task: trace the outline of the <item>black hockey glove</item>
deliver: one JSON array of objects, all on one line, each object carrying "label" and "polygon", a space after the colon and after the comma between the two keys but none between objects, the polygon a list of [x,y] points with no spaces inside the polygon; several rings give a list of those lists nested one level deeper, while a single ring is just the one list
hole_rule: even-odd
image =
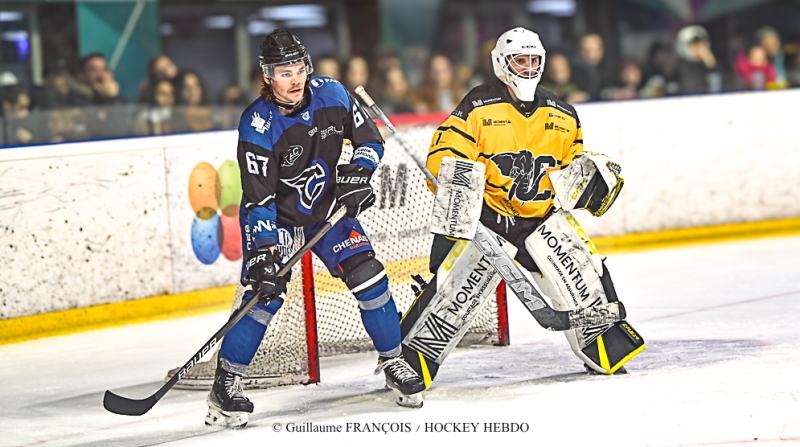
[{"label": "black hockey glove", "polygon": [[349,164],[337,166],[337,187],[336,194],[338,202],[347,207],[347,216],[354,218],[359,214],[374,204],[375,198],[370,182],[373,171],[356,164]]},{"label": "black hockey glove", "polygon": [[248,251],[245,256],[249,282],[252,286],[254,292],[263,291],[260,300],[265,303],[274,298],[284,299],[286,290],[286,278],[277,275],[282,258],[277,251],[273,253],[269,247],[263,247]]}]

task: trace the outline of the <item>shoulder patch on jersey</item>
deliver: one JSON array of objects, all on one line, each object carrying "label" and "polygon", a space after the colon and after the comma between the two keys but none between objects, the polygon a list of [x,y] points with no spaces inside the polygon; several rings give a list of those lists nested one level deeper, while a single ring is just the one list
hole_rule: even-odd
[{"label": "shoulder patch on jersey", "polygon": [[503,102],[507,102],[503,93],[502,89],[504,85],[498,81],[494,82],[491,81],[475,87],[467,93],[462,101],[457,108],[450,114],[463,119],[476,108],[489,105]]},{"label": "shoulder patch on jersey", "polygon": [[251,123],[250,125],[258,132],[261,134],[264,134],[264,132],[269,130],[271,126],[272,116],[272,111],[269,112],[269,119],[265,120],[257,111],[253,111]]},{"label": "shoulder patch on jersey", "polygon": [[310,84],[313,88],[311,93],[316,95],[321,101],[324,106],[343,105],[349,112],[350,108],[350,96],[345,87],[339,82],[334,79],[327,77],[312,77]]},{"label": "shoulder patch on jersey", "polygon": [[574,118],[578,116],[573,106],[559,99],[549,91],[538,85],[537,92],[539,106],[550,107],[554,108],[563,112]]},{"label": "shoulder patch on jersey", "polygon": [[246,108],[241,117],[238,128],[239,132],[239,140],[251,143],[264,148],[271,150],[272,146],[272,135],[275,125],[273,114],[268,105],[260,97]]}]

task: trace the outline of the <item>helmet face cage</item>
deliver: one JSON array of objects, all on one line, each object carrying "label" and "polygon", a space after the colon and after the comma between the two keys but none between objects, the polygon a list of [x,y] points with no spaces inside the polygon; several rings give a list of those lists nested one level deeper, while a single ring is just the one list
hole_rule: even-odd
[{"label": "helmet face cage", "polygon": [[260,64],[263,73],[266,78],[271,79],[275,79],[275,68],[282,66],[291,65],[299,62],[303,62],[305,66],[306,70],[306,74],[310,76],[313,71],[313,65],[311,61],[310,57],[307,53],[306,55],[298,59],[282,62],[269,64],[262,61]]},{"label": "helmet face cage", "polygon": [[[524,80],[540,78],[543,71],[544,61],[544,55],[516,52],[509,52],[500,55],[502,62],[502,70],[510,77]],[[518,60],[515,64],[515,60],[520,56],[529,56],[528,60],[531,65],[525,66],[523,62]],[[532,63],[534,57],[539,59],[537,66],[534,68]]]}]

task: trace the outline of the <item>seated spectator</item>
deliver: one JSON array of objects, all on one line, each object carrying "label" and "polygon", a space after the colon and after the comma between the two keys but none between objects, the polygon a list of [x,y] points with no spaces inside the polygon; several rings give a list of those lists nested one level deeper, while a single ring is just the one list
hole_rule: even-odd
[{"label": "seated spectator", "polygon": [[367,87],[369,80],[369,69],[367,61],[363,57],[357,56],[352,56],[349,60],[346,66],[346,71],[344,80],[344,84],[351,92],[359,85]]},{"label": "seated spectator", "polygon": [[618,86],[605,88],[601,93],[602,99],[619,100],[634,99],[640,97],[640,90],[642,86],[642,73],[638,63],[634,60],[626,60],[622,65],[620,72],[620,82]]},{"label": "seated spectator", "polygon": [[172,108],[175,103],[174,86],[169,80],[163,79],[158,81],[150,87],[146,93],[147,107],[140,114],[137,120],[140,130],[144,133],[150,135],[157,135],[168,134],[172,132]]},{"label": "seated spectator", "polygon": [[139,102],[148,103],[148,95],[152,95],[152,91],[150,86],[155,85],[158,81],[165,80],[173,82],[178,74],[178,68],[168,56],[162,54],[150,60],[148,64],[148,79],[140,84],[139,90],[140,94]]},{"label": "seated spectator", "polygon": [[329,77],[336,80],[341,80],[340,64],[338,60],[332,56],[323,56],[314,61],[314,68],[312,76],[320,76]]},{"label": "seated spectator", "polygon": [[800,87],[800,52],[797,52],[794,57],[794,62],[787,71],[787,75],[789,83],[793,87]]},{"label": "seated spectator", "polygon": [[417,111],[451,111],[461,100],[466,92],[459,89],[455,82],[453,68],[449,58],[441,54],[436,54],[429,59],[424,79],[417,95]]},{"label": "seated spectator", "polygon": [[788,78],[785,61],[785,56],[783,51],[779,34],[774,28],[766,26],[759,29],[756,33],[756,43],[760,45],[765,51],[770,64],[772,65],[775,71],[776,77],[775,83],[777,87],[781,88],[785,87],[788,82]]},{"label": "seated spectator", "polygon": [[571,69],[569,61],[565,55],[557,53],[552,56],[545,59],[545,66],[544,79],[542,83],[542,87],[554,94],[558,98],[569,103],[579,103],[589,100],[589,95],[585,92],[579,89],[571,80]]},{"label": "seated spectator", "polygon": [[592,33],[582,36],[579,45],[579,57],[573,64],[574,71],[572,79],[579,89],[589,94],[591,100],[600,99],[600,93],[603,88],[614,85],[613,76],[611,74],[612,69],[605,57],[603,39],[599,34]]},{"label": "seated spectator", "polygon": [[641,97],[658,97],[675,94],[679,92],[680,88],[676,78],[676,61],[671,47],[663,42],[654,42],[650,48],[648,54],[644,77],[644,86],[640,92]]},{"label": "seated spectator", "polygon": [[203,131],[210,130],[214,128],[211,111],[206,105],[205,91],[201,80],[198,74],[193,71],[186,71],[179,75],[176,81],[176,103],[179,107],[174,110],[174,126],[173,130],[177,132],[188,131]]},{"label": "seated spectator", "polygon": [[385,113],[389,114],[406,113],[414,112],[414,102],[410,88],[407,79],[403,70],[398,67],[390,67],[383,75],[383,81],[384,87],[381,93],[381,100],[380,104]]},{"label": "seated spectator", "polygon": [[88,125],[86,116],[83,109],[75,107],[63,109],[55,109],[51,111],[44,112],[43,115],[46,120],[46,124],[49,135],[48,142],[57,143],[68,141],[85,140],[90,138]]},{"label": "seated spectator", "polygon": [[30,114],[30,98],[27,92],[23,88],[18,85],[2,86],[2,96],[3,116],[5,123],[8,141],[5,142],[6,145],[26,145],[34,142],[34,134],[38,133],[34,122]]},{"label": "seated spectator", "polygon": [[754,90],[764,90],[770,85],[776,85],[777,77],[774,67],[769,62],[766,50],[759,45],[752,45],[746,54],[742,53],[737,56],[734,67],[734,73],[744,84],[747,89]]},{"label": "seated spectator", "polygon": [[723,90],[723,76],[722,71],[711,49],[710,41],[707,31],[700,26],[694,25],[683,28],[678,32],[676,49],[680,58],[677,69],[677,77],[681,93],[717,93]]},{"label": "seated spectator", "polygon": [[54,64],[46,65],[44,70],[42,86],[35,88],[32,92],[32,102],[36,108],[45,110],[70,107],[81,103],[80,98],[76,98],[76,94],[70,87],[71,83],[75,82],[71,77],[62,60]]},{"label": "seated spectator", "polygon": [[90,95],[87,99],[87,104],[102,105],[122,104],[126,102],[125,98],[119,95],[119,85],[116,81],[113,73],[109,68],[105,57],[99,53],[94,53],[84,57],[81,61],[78,79],[90,88]]}]

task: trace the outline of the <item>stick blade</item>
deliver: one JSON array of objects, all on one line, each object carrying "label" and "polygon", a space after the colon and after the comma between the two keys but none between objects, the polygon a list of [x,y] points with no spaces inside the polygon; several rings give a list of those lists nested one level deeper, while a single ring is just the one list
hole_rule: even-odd
[{"label": "stick blade", "polygon": [[146,413],[154,406],[157,401],[156,395],[140,400],[130,399],[117,395],[110,391],[106,391],[104,396],[103,403],[104,408],[110,412],[121,415],[140,416]]}]

